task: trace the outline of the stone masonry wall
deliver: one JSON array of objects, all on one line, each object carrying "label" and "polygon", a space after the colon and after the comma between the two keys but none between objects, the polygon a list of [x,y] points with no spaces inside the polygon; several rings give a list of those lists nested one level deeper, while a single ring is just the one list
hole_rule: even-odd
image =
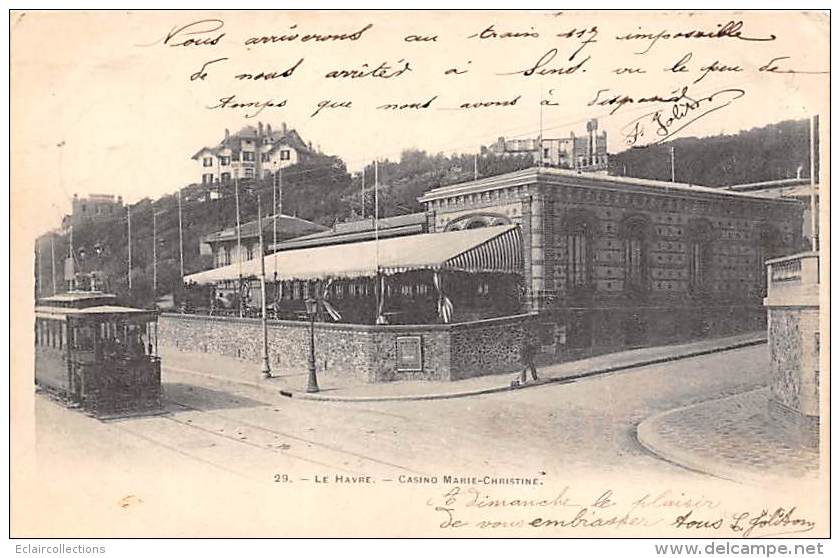
[{"label": "stone masonry wall", "polygon": [[487,320],[482,327],[454,327],[452,334],[452,379],[462,379],[487,374],[488,369],[500,372],[508,372],[521,368],[521,348],[526,337],[531,331],[530,321],[501,319],[499,320]]},{"label": "stone masonry wall", "polygon": [[784,405],[805,415],[818,416],[819,388],[818,384],[819,354],[815,332],[819,331],[819,311],[814,308],[788,308],[769,308],[768,340],[770,345],[772,373],[772,391],[774,398]]},{"label": "stone masonry wall", "polygon": [[[316,366],[319,374],[350,376],[362,381],[375,382],[402,380],[449,380],[508,371],[518,363],[520,348],[530,316],[515,316],[467,323],[407,326],[380,326],[315,323]],[[212,353],[259,362],[262,354],[262,333],[260,320],[255,319],[163,314],[159,323],[159,339],[162,346],[182,351]],[[268,324],[269,353],[273,371],[305,371],[308,365],[309,345],[309,324],[305,322],[273,321]],[[418,336],[421,340],[423,370],[413,372],[397,371],[396,345],[399,336]]]}]

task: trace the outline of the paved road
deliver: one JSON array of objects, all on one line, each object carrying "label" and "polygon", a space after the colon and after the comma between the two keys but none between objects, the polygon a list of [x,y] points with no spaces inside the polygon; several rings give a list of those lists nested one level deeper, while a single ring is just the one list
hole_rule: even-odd
[{"label": "paved road", "polygon": [[[526,496],[556,492],[569,484],[573,491],[614,489],[650,492],[667,489],[705,491],[714,483],[727,483],[675,466],[647,452],[636,440],[635,426],[650,414],[767,384],[767,347],[762,345],[580,380],[470,398],[432,401],[361,403],[332,403],[291,399],[256,388],[164,370],[167,415],[102,423],[37,396],[35,402],[37,461],[23,519],[18,519],[14,531],[21,536],[248,536],[418,534],[414,527],[434,529],[442,519],[427,502],[449,490],[443,486],[400,484],[401,476],[454,475],[544,477],[547,483],[540,489],[512,489]],[[372,477],[373,486],[335,485],[335,475]],[[376,520],[404,517],[410,512],[418,521],[377,526]],[[333,479],[328,491],[313,481],[322,475]],[[398,491],[388,491],[388,483],[401,486]]]},{"label": "paved road", "polygon": [[314,471],[362,473],[391,478],[401,474],[437,474],[462,471],[503,472],[526,474],[554,473],[694,475],[648,454],[636,441],[635,427],[641,420],[657,412],[767,384],[767,346],[761,345],[581,380],[577,382],[462,399],[411,402],[335,403],[294,400],[251,388],[164,370],[165,394],[170,415],[101,423],[60,408],[40,398],[37,404],[38,439],[41,456],[58,448],[74,452],[71,440],[86,439],[84,456],[126,459],[146,453],[151,445],[173,462],[261,481],[276,472],[305,477]]}]

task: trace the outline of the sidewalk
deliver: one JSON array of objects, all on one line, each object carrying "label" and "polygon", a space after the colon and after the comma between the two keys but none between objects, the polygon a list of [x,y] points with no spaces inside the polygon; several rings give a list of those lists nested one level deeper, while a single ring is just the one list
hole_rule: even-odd
[{"label": "sidewalk", "polygon": [[816,477],[819,461],[817,450],[800,446],[787,438],[768,415],[769,387],[704,402],[665,412],[648,418],[638,426],[637,436],[641,444],[662,458],[685,467],[719,477],[747,484],[760,485],[794,477]]},{"label": "sidewalk", "polygon": [[324,401],[359,402],[442,399],[479,395],[547,385],[554,383],[571,381],[584,377],[712,353],[766,342],[765,334],[761,332],[690,343],[628,350],[538,368],[540,380],[515,389],[510,385],[514,375],[510,373],[484,376],[452,382],[410,381],[373,384],[363,383],[355,379],[330,376],[319,376],[320,393],[305,394],[307,371],[293,372],[281,371],[270,379],[260,379],[260,364],[229,357],[203,353],[187,353],[161,350],[164,373],[168,369],[176,372],[247,385],[297,398]]}]

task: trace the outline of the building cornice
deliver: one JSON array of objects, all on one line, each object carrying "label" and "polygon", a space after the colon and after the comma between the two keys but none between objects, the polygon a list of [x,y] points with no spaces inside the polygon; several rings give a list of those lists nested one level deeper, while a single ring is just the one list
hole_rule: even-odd
[{"label": "building cornice", "polygon": [[678,183],[587,173],[581,173],[559,169],[533,167],[523,170],[487,178],[436,188],[419,197],[418,201],[422,203],[497,190],[531,185],[544,186],[562,186],[580,188],[593,188],[615,192],[665,196],[676,198],[711,199],[782,204],[798,204],[797,200],[785,199],[775,199],[722,189]]}]

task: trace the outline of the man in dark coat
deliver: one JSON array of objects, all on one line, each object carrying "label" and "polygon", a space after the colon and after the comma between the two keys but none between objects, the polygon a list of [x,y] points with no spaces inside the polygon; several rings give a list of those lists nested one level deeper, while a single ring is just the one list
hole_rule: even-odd
[{"label": "man in dark coat", "polygon": [[534,361],[539,351],[537,345],[530,339],[526,338],[523,343],[521,351],[521,355],[523,367],[521,374],[520,381],[521,385],[527,383],[527,373],[529,369],[533,380],[537,382],[538,378],[536,367]]}]

